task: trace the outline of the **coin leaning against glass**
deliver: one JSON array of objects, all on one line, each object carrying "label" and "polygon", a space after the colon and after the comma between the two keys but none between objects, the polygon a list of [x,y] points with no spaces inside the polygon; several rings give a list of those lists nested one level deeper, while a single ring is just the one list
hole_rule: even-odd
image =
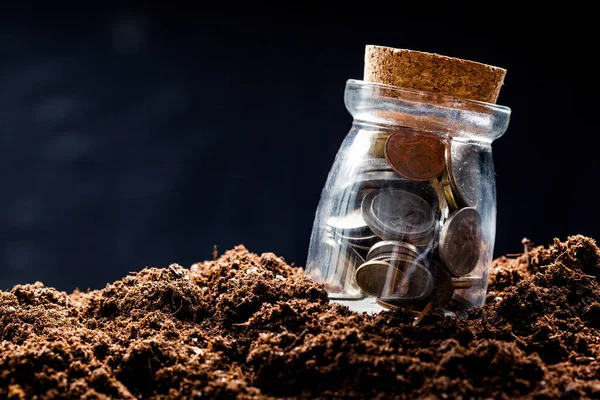
[{"label": "coin leaning against glass", "polygon": [[427,243],[435,231],[435,213],[429,204],[422,198],[408,191],[400,189],[381,189],[370,192],[363,200],[361,206],[363,219],[372,231],[384,240],[401,240],[410,242],[415,245]]},{"label": "coin leaning against glass", "polygon": [[385,158],[385,148],[386,142],[391,133],[379,132],[374,132],[371,141],[367,154],[371,156]]},{"label": "coin leaning against glass", "polygon": [[446,148],[445,157],[447,169],[447,175],[454,197],[459,204],[466,207],[477,207],[479,203],[481,195],[481,190],[482,174],[479,159],[479,149],[477,145],[455,141],[450,141]]},{"label": "coin leaning against glass", "polygon": [[[430,303],[436,307],[446,307],[451,301],[455,293],[450,274],[435,261],[431,261],[428,266],[428,269],[432,275],[434,284],[430,294],[413,305],[423,309]],[[408,303],[400,298],[381,298],[382,302],[384,306],[397,307],[406,307]]]},{"label": "coin leaning against glass", "polygon": [[401,300],[405,302],[414,302],[419,301],[429,296],[433,290],[434,284],[433,278],[430,272],[423,264],[419,263],[413,258],[404,256],[383,260],[371,260],[364,263],[356,270],[355,279],[358,285],[362,290],[371,295],[377,297]]},{"label": "coin leaning against glass", "polygon": [[368,240],[374,236],[369,227],[363,218],[361,210],[358,209],[342,216],[332,216],[327,219],[326,223],[327,227],[331,230],[334,236],[340,236],[347,240]]},{"label": "coin leaning against glass", "polygon": [[452,284],[455,289],[465,289],[475,287],[483,287],[485,281],[480,277],[469,277],[464,276],[460,277],[452,277]]},{"label": "coin leaning against glass", "polygon": [[366,260],[376,259],[381,258],[389,258],[395,254],[400,255],[406,255],[415,258],[419,257],[419,253],[418,249],[414,246],[408,243],[397,241],[380,241],[372,246],[367,254]]},{"label": "coin leaning against glass", "polygon": [[479,259],[482,241],[481,234],[481,216],[475,208],[468,207],[454,211],[446,221],[443,226],[440,234],[439,255],[446,269],[454,276],[463,276],[469,274],[475,267]]},{"label": "coin leaning against glass", "polygon": [[445,167],[445,147],[442,139],[433,134],[414,130],[409,128],[403,128],[398,132],[394,133],[388,137],[385,147],[385,156],[392,168],[400,175],[412,180],[419,181],[427,181],[437,178],[443,171]]},{"label": "coin leaning against glass", "polygon": [[387,138],[391,133],[378,130],[361,129],[361,132],[356,135],[352,144],[351,152],[352,151],[363,154],[370,157],[384,157],[384,152],[385,142]]},{"label": "coin leaning against glass", "polygon": [[452,211],[459,208],[457,203],[456,196],[453,189],[448,175],[448,171],[446,169],[442,175],[440,179],[440,183],[444,198],[449,209]]},{"label": "coin leaning against glass", "polygon": [[392,170],[384,156],[379,157],[365,158],[358,162],[355,167],[355,175],[358,175],[362,173],[373,172],[373,171]]}]

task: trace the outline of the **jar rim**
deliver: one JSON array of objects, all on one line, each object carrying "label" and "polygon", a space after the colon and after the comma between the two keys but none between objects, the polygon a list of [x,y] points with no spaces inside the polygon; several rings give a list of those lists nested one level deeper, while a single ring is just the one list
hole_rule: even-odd
[{"label": "jar rim", "polygon": [[502,136],[508,127],[511,111],[508,107],[480,101],[466,99],[439,93],[423,91],[384,84],[369,82],[353,79],[349,79],[346,83],[344,98],[345,105],[357,123],[365,123],[381,127],[403,126],[430,132],[449,137],[486,142],[490,142]]},{"label": "jar rim", "polygon": [[490,111],[510,114],[511,110],[509,107],[493,103],[453,96],[445,94],[425,91],[386,84],[355,79],[347,79],[347,85],[360,86],[367,86],[378,87],[399,95],[405,94],[406,95],[429,97],[433,96],[437,99],[442,101],[446,106],[450,106],[454,105],[458,108],[469,108],[470,105],[475,106],[480,109],[483,107],[489,109]]}]

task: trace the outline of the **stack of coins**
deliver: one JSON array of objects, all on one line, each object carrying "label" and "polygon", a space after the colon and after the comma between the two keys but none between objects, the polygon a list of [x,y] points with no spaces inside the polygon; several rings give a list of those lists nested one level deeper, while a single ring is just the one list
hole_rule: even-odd
[{"label": "stack of coins", "polygon": [[367,158],[357,165],[350,181],[340,190],[338,204],[344,204],[344,211],[327,219],[327,240],[340,264],[334,271],[345,285],[355,288],[364,295],[377,297],[379,302],[387,307],[400,307],[423,308],[428,304],[439,307],[464,308],[469,302],[455,290],[484,286],[483,278],[468,276],[477,266],[481,250],[481,218],[477,208],[480,201],[480,173],[477,149],[472,145],[444,139],[434,134],[402,127],[392,133],[382,133],[371,138],[371,147]]}]

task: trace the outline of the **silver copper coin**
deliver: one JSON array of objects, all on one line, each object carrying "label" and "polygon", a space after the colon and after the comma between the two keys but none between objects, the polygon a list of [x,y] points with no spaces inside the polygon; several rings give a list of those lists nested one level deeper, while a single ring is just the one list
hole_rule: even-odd
[{"label": "silver copper coin", "polygon": [[439,208],[439,202],[435,187],[428,182],[412,182],[402,177],[390,170],[381,170],[379,171],[372,171],[363,173],[359,175],[351,182],[342,187],[342,192],[347,199],[347,203],[352,203],[352,207],[359,207],[366,196],[374,190],[391,189],[401,189],[420,197],[428,203],[434,211]]},{"label": "silver copper coin", "polygon": [[466,207],[477,207],[481,199],[481,193],[482,171],[479,158],[479,148],[477,145],[455,141],[451,141],[446,148],[445,156],[447,168],[447,177],[452,190],[453,195],[458,205]]},{"label": "silver copper coin", "polygon": [[418,249],[414,246],[408,243],[397,241],[380,241],[372,246],[369,251],[367,255],[366,260],[391,257],[392,254],[396,254],[400,255],[403,254],[415,258],[419,257],[419,253]]},{"label": "silver copper coin", "polygon": [[452,284],[451,277],[448,272],[441,268],[437,262],[431,261],[428,265],[428,269],[432,275],[433,279],[433,287],[429,296],[417,302],[407,302],[400,298],[381,298],[383,307],[384,306],[403,308],[410,307],[416,309],[423,309],[430,303],[435,307],[446,307],[451,301],[454,295],[454,288]]},{"label": "silver copper coin", "polygon": [[369,230],[368,232],[363,232],[362,235],[349,235],[343,232],[335,232],[335,237],[341,241],[355,248],[364,250],[368,251],[372,246],[380,240],[380,238]]},{"label": "silver copper coin", "polygon": [[463,276],[468,274],[475,268],[480,256],[482,242],[481,233],[481,216],[475,208],[468,207],[457,210],[451,214],[444,224],[440,234],[439,255],[446,269],[454,276]]},{"label": "silver copper coin", "polygon": [[381,189],[370,192],[363,200],[361,206],[363,219],[372,231],[384,240],[400,240],[409,242],[416,245],[423,245],[431,239],[435,229],[435,220],[436,214],[428,202],[416,195],[406,190],[398,189]]},{"label": "silver copper coin", "polygon": [[416,302],[428,297],[432,292],[434,285],[434,280],[429,270],[422,264],[418,262],[413,258],[402,256],[397,258],[384,260],[373,260],[365,262],[356,270],[355,277],[358,286],[365,292],[373,296],[385,299],[393,299],[406,302]]},{"label": "silver copper coin", "polygon": [[339,235],[347,239],[355,239],[360,240],[360,239],[374,236],[369,227],[363,218],[361,210],[358,209],[342,216],[333,216],[328,219],[326,223],[327,227],[332,231],[335,236]]},{"label": "silver copper coin", "polygon": [[371,231],[363,220],[360,210],[356,210],[343,217],[329,217],[326,227],[328,236],[335,239],[341,243],[348,246],[350,250],[358,254],[364,260],[369,250],[380,238]]}]

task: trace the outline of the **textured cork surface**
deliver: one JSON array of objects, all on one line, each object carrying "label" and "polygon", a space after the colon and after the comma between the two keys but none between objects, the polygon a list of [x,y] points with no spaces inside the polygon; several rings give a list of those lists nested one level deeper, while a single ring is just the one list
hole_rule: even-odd
[{"label": "textured cork surface", "polygon": [[366,81],[443,94],[472,100],[476,100],[490,103],[496,103],[506,73],[505,69],[487,65],[481,63],[424,52],[371,45],[366,45],[365,57],[364,80]]}]

